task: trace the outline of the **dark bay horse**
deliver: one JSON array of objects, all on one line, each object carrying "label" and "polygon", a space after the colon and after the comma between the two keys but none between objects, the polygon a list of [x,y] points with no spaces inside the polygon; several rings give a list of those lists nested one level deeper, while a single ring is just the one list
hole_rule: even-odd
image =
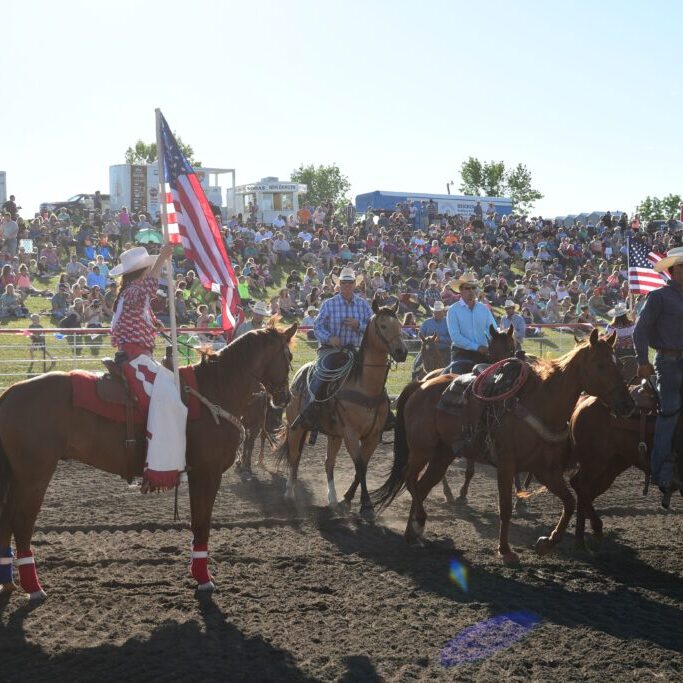
[{"label": "dark bay horse", "polygon": [[518,407],[500,411],[489,432],[476,437],[470,431],[480,420],[483,410],[478,401],[469,401],[462,417],[437,410],[439,398],[452,378],[448,375],[425,382],[409,384],[398,398],[393,467],[389,478],[379,490],[373,493],[373,500],[381,510],[406,486],[413,498],[405,535],[407,542],[418,542],[423,533],[427,516],[422,503],[456,455],[478,459],[482,458],[483,441],[490,440],[489,459],[497,468],[499,499],[500,533],[498,550],[505,563],[513,564],[519,561],[509,544],[508,537],[512,506],[512,488],[514,472],[531,471],[541,483],[562,500],[563,512],[558,524],[549,537],[540,537],[535,548],[541,554],[548,553],[561,538],[574,510],[574,499],[563,477],[563,471],[569,457],[568,421],[582,391],[598,396],[620,413],[627,414],[633,404],[618,368],[613,348],[616,335],[601,340],[595,329],[590,338],[559,359],[552,361],[538,361],[530,367],[528,377],[516,396]]},{"label": "dark bay horse", "polygon": [[[355,478],[344,496],[344,506],[349,508],[359,484],[361,488],[361,515],[375,517],[366,484],[367,465],[379,442],[389,410],[389,403],[385,388],[391,361],[404,362],[407,356],[407,349],[403,340],[401,326],[396,314],[399,307],[381,307],[375,299],[372,305],[374,313],[367,326],[351,373],[338,395],[327,402],[329,408],[322,417],[319,430],[328,437],[325,467],[327,476],[328,502],[333,509],[338,506],[334,475],[336,457],[343,441],[354,465]],[[291,388],[293,398],[286,409],[287,424],[283,441],[278,453],[280,462],[287,461],[289,472],[285,497],[295,500],[299,464],[307,433],[304,429],[289,427],[302,408],[304,399],[303,390],[298,389],[296,377]],[[312,362],[302,367],[297,374],[310,370]]]},{"label": "dark bay horse", "polygon": [[422,372],[417,373],[416,379],[422,379],[427,374],[435,370],[444,368],[448,363],[449,360],[446,353],[440,347],[438,341],[438,334],[425,335],[421,331],[418,335],[421,343],[420,352],[422,363]]},{"label": "dark bay horse", "polygon": [[[577,495],[576,546],[585,550],[585,528],[586,516],[590,521],[594,537],[599,543],[603,537],[603,523],[592,502],[609,489],[616,478],[630,467],[637,467],[649,477],[649,459],[646,454],[651,452],[654,435],[654,415],[645,422],[643,432],[646,453],[640,453],[641,431],[638,419],[616,418],[602,402],[592,397],[587,397],[579,402],[570,420],[570,434],[573,450],[573,458],[579,467],[570,482]],[[678,471],[683,472],[683,419],[679,419],[674,442],[674,449],[678,456]],[[655,394],[652,401],[652,409],[656,410],[657,403]]]},{"label": "dark bay horse", "polygon": [[264,456],[265,442],[269,443],[271,447],[275,447],[282,424],[283,408],[272,404],[266,390],[262,389],[252,395],[245,407],[242,416],[242,421],[245,431],[245,436],[240,453],[235,466],[236,470],[246,479],[252,476],[252,457],[256,439],[260,437],[260,447],[257,464],[260,467],[265,467]]},{"label": "dark bay horse", "polygon": [[[11,559],[10,542],[14,535],[19,568],[34,561],[30,546],[35,522],[47,487],[60,460],[76,460],[127,479],[142,475],[145,456],[145,425],[136,426],[137,452],[129,456],[124,448],[125,426],[72,406],[72,383],[68,373],[52,372],[45,375],[17,383],[0,396],[0,557]],[[249,396],[262,383],[277,404],[284,405],[289,399],[288,377],[292,358],[289,344],[297,328],[296,324],[283,331],[272,328],[249,332],[194,366],[199,393],[209,402],[238,419]],[[212,510],[223,472],[234,463],[241,432],[227,419],[215,419],[208,409],[202,407],[200,418],[187,424],[187,460],[193,546],[192,574],[201,590],[212,590],[214,586],[208,571],[208,543]],[[24,576],[20,571],[22,586],[35,600],[44,597],[36,576],[24,586]],[[15,588],[12,581],[3,583],[2,589],[8,593]]]}]

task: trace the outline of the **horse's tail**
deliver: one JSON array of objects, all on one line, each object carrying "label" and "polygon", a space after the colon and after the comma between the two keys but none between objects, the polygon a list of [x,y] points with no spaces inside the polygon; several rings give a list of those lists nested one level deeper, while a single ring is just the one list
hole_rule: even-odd
[{"label": "horse's tail", "polygon": [[403,389],[397,400],[396,423],[394,434],[394,459],[388,479],[382,486],[371,494],[371,499],[378,512],[387,507],[405,486],[405,477],[409,454],[406,432],[404,409],[408,400],[421,385],[421,382],[412,382]]}]

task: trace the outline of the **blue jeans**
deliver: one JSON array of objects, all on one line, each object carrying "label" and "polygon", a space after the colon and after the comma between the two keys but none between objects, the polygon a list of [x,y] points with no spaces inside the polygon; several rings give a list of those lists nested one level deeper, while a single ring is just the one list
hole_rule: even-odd
[{"label": "blue jeans", "polygon": [[660,413],[657,417],[651,461],[652,481],[662,487],[668,486],[671,480],[674,468],[672,445],[681,407],[681,391],[683,387],[683,358],[672,358],[657,352],[654,363],[657,385],[660,402]]}]

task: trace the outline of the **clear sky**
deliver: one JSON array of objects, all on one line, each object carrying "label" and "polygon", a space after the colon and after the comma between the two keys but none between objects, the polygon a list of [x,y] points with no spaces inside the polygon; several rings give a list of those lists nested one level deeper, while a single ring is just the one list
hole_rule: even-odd
[{"label": "clear sky", "polygon": [[683,3],[627,0],[561,2],[353,0],[265,0],[237,2],[230,0],[2,0],[0,169],[7,172],[8,189],[25,209],[36,210],[40,201],[61,200],[79,192],[108,191],[108,165],[122,163],[125,149],[139,138],[154,140],[154,107],[160,107],[171,125],[205,165],[236,168],[238,185],[272,175],[285,179],[299,163],[337,163],[352,182],[352,194],[376,190],[444,193],[447,181],[459,182],[459,166],[469,156],[527,165],[544,197],[535,208],[546,216],[606,209],[631,209],[647,194],[683,193],[681,172],[683,101]]}]

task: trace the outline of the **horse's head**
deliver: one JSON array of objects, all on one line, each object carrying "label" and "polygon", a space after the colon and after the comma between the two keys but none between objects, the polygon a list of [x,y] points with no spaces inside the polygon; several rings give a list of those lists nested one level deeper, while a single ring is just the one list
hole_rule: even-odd
[{"label": "horse's head", "polygon": [[287,405],[291,398],[289,387],[289,374],[293,357],[289,346],[299,326],[295,323],[283,330],[279,330],[273,327],[266,330],[267,334],[271,335],[271,340],[268,346],[268,351],[263,360],[264,366],[261,381],[271,398],[272,403],[277,407],[283,407]]},{"label": "horse's head", "polygon": [[601,399],[617,415],[625,416],[630,414],[634,408],[634,404],[621,373],[619,364],[613,347],[616,341],[616,332],[606,338],[601,338],[597,329],[593,329],[587,342],[584,342],[579,352],[581,356],[581,381],[583,389],[588,393]]},{"label": "horse's head", "polygon": [[488,347],[489,351],[489,355],[491,362],[497,362],[509,358],[514,357],[516,352],[514,336],[514,329],[511,324],[507,332],[499,333],[493,325],[490,325],[489,330],[491,336]]},{"label": "horse's head", "polygon": [[391,307],[381,307],[376,299],[372,301],[372,308],[374,315],[368,327],[369,339],[370,344],[379,350],[387,352],[396,362],[402,362],[406,360],[408,351],[403,339],[401,324],[397,317],[398,303]]}]

